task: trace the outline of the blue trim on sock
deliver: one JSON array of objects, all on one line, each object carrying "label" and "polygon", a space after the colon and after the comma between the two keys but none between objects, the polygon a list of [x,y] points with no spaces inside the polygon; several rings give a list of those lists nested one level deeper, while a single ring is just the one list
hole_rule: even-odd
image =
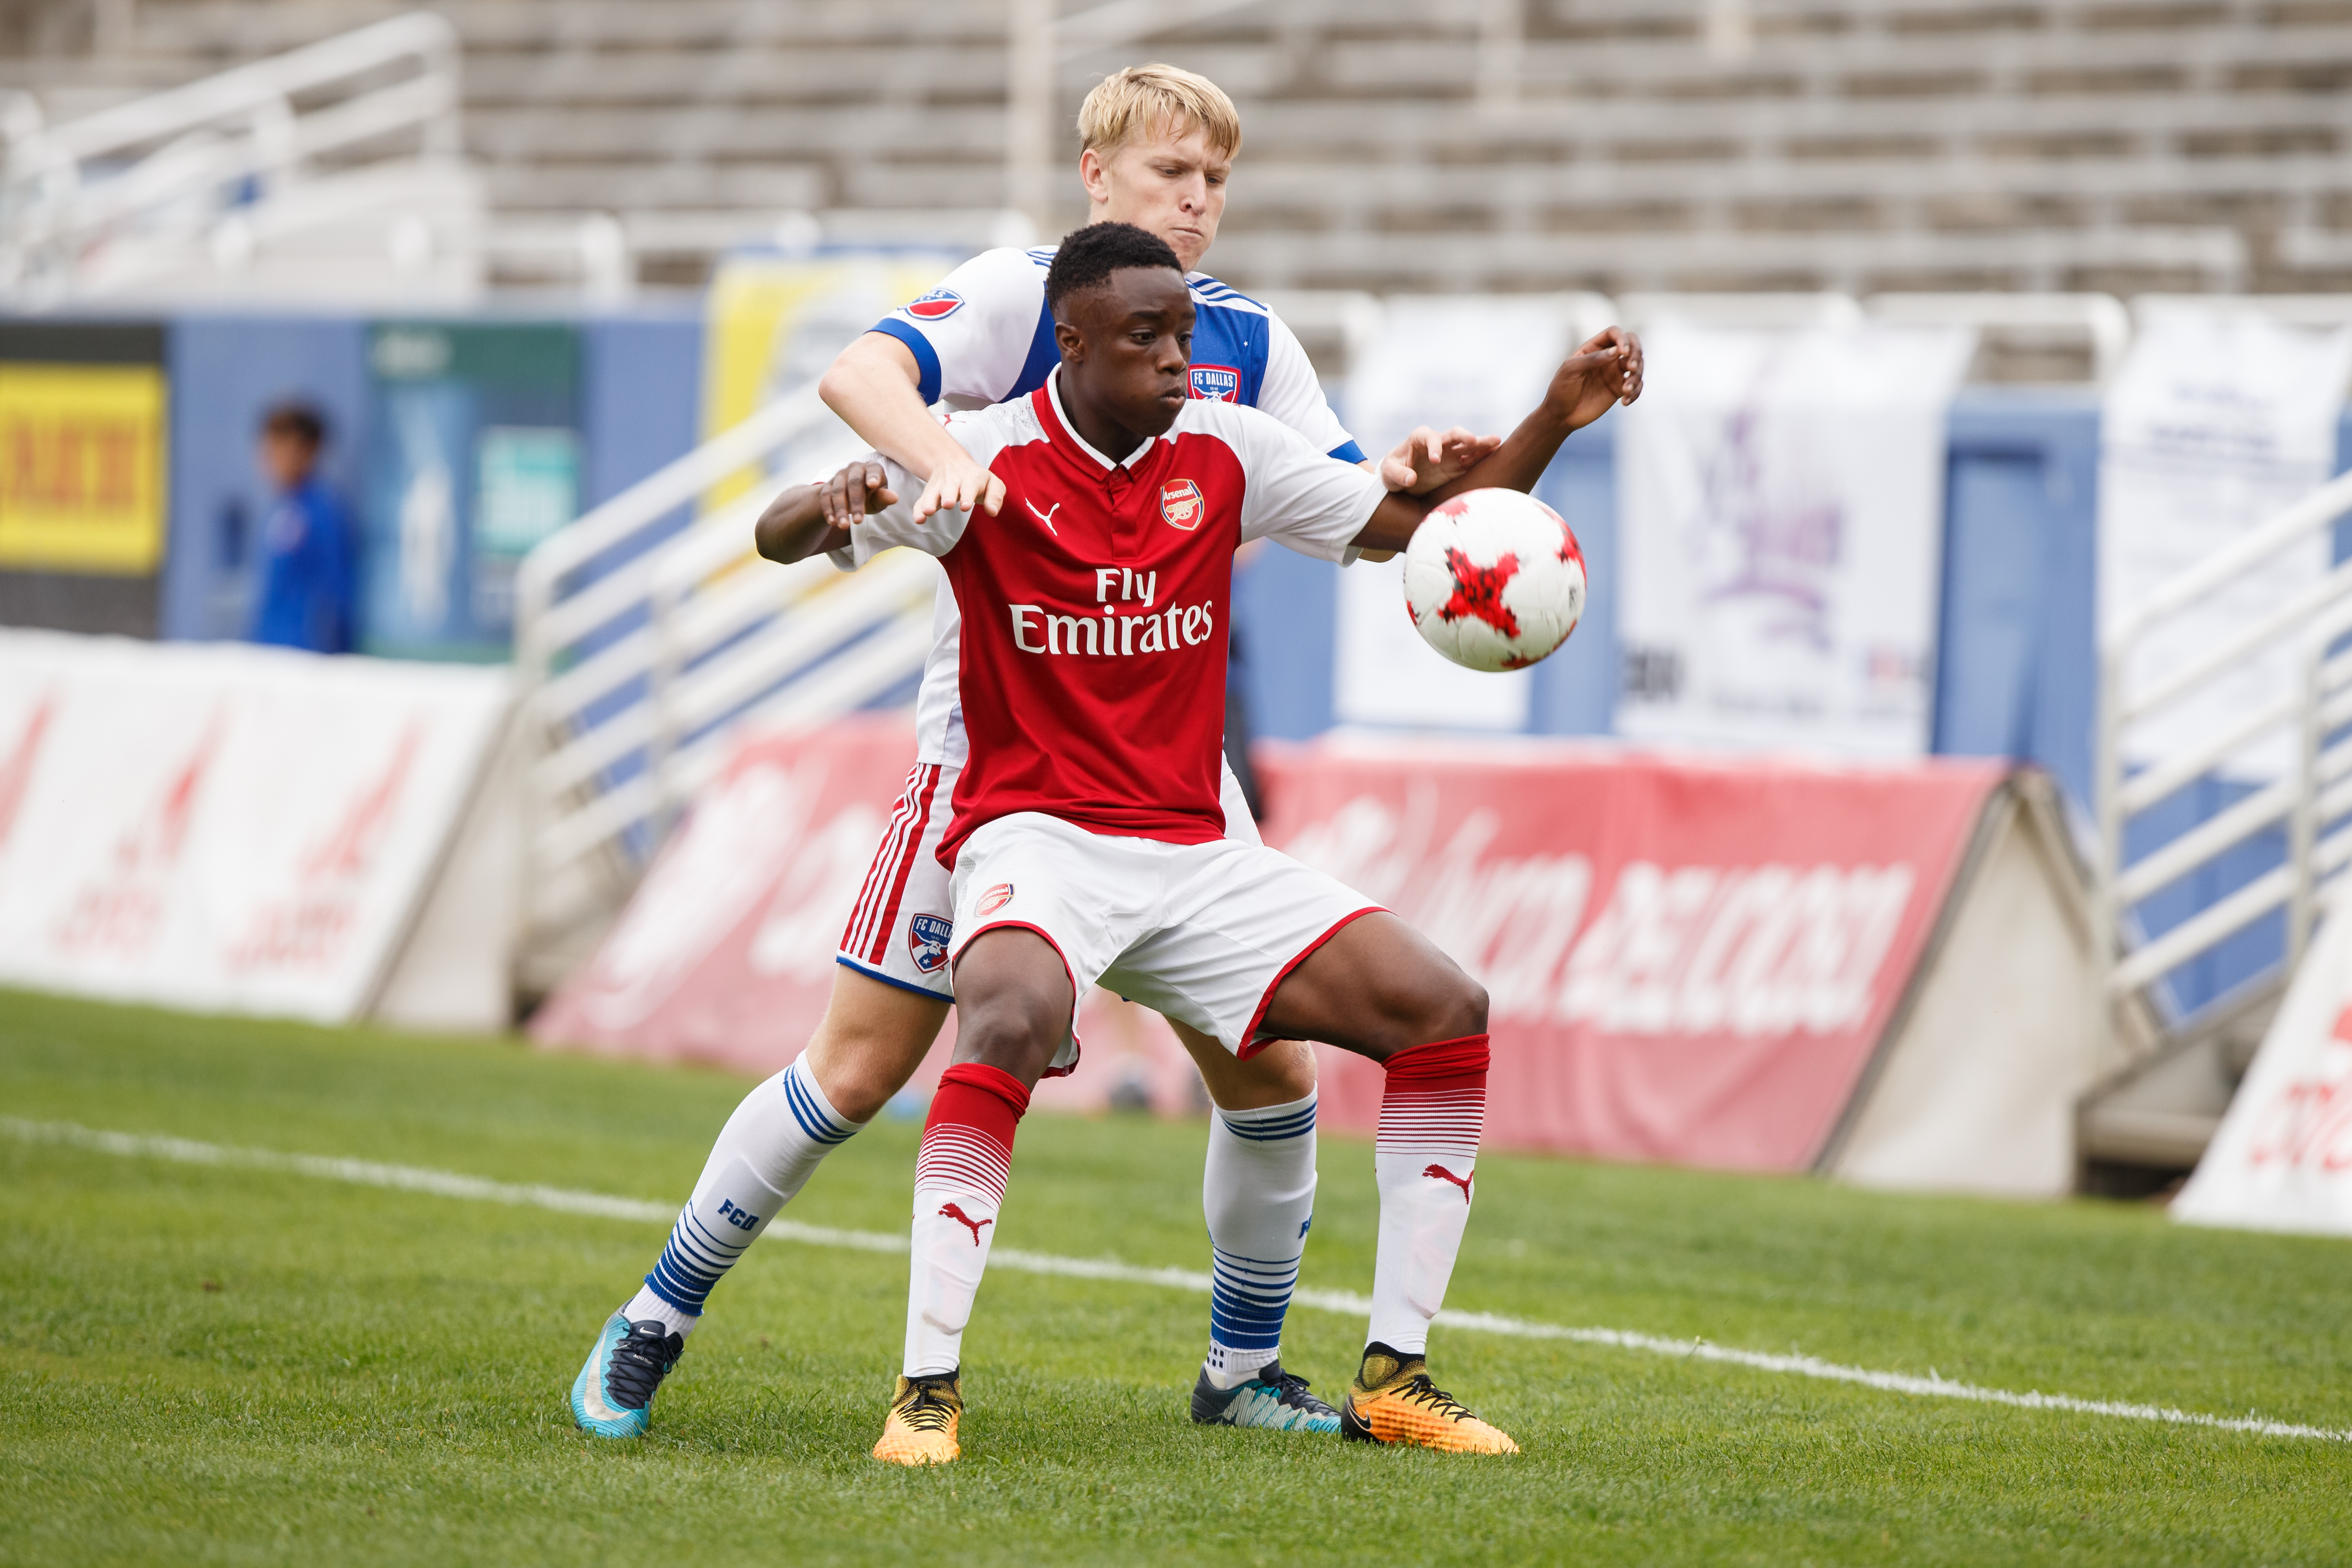
[{"label": "blue trim on sock", "polygon": [[817,1143],[832,1146],[845,1142],[857,1131],[857,1126],[837,1124],[821,1109],[801,1081],[802,1062],[797,1061],[782,1077],[783,1093],[794,1119],[807,1136]]},{"label": "blue trim on sock", "polygon": [[1276,1348],[1301,1265],[1298,1256],[1282,1260],[1255,1260],[1213,1249],[1211,1335],[1213,1343],[1236,1350],[1269,1350]]},{"label": "blue trim on sock", "polygon": [[1305,1135],[1313,1132],[1316,1124],[1316,1106],[1311,1104],[1304,1110],[1275,1120],[1259,1122],[1235,1122],[1232,1114],[1220,1111],[1220,1120],[1233,1135],[1249,1141],[1264,1142],[1281,1141]]},{"label": "blue trim on sock", "polygon": [[646,1287],[678,1311],[698,1317],[709,1292],[748,1249],[748,1241],[739,1247],[719,1239],[697,1219],[689,1205],[680,1215],[653,1271],[646,1277]]}]

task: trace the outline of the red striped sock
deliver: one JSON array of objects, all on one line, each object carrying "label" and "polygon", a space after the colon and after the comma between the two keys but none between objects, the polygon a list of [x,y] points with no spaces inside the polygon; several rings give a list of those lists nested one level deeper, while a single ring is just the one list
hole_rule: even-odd
[{"label": "red striped sock", "polygon": [[933,1097],[918,1159],[914,1194],[910,1287],[903,1370],[908,1377],[953,1372],[960,1364],[960,1344],[983,1271],[1005,1188],[1016,1127],[1029,1103],[1029,1092],[1013,1076],[981,1063],[959,1063],[947,1069]]},{"label": "red striped sock", "polygon": [[1466,1224],[1486,1108],[1489,1036],[1482,1034],[1412,1048],[1389,1058],[1374,1161],[1381,1207],[1369,1341],[1382,1343],[1408,1355],[1425,1353],[1428,1322],[1440,1309]]}]

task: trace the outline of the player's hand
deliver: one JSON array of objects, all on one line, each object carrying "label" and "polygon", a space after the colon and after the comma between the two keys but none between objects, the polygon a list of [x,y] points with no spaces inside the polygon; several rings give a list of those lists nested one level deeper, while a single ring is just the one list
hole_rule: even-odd
[{"label": "player's hand", "polygon": [[1003,481],[971,459],[969,454],[958,448],[953,455],[940,458],[912,508],[911,519],[919,524],[941,508],[968,513],[976,507],[993,517],[1003,506],[1006,490]]},{"label": "player's hand", "polygon": [[1629,405],[1639,398],[1643,387],[1643,354],[1637,336],[1622,328],[1612,327],[1584,342],[1556,371],[1547,396],[1548,404],[1574,430],[1587,425],[1621,402]]},{"label": "player's hand", "polygon": [[887,486],[887,476],[881,463],[864,459],[846,465],[822,485],[819,497],[826,527],[847,530],[867,516],[897,504],[898,497]]},{"label": "player's hand", "polygon": [[1462,476],[1501,445],[1501,437],[1475,435],[1459,425],[1442,434],[1425,426],[1418,427],[1382,460],[1379,472],[1388,489],[1415,495],[1425,494]]}]

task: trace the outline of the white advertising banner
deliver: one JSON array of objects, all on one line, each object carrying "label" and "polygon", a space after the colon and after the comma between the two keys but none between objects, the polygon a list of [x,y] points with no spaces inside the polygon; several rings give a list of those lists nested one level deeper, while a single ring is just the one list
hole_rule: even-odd
[{"label": "white advertising banner", "polygon": [[2352,1235],[2352,920],[2340,914],[2326,921],[2295,977],[2215,1137],[2170,1210],[2174,1218],[2187,1222],[2250,1228]]},{"label": "white advertising banner", "polygon": [[[2148,598],[2159,584],[2263,523],[2333,474],[2337,423],[2352,366],[2352,329],[2324,334],[2283,326],[2257,316],[2182,304],[2144,309],[2138,335],[2104,403],[2098,516],[2102,623]],[[2145,690],[2312,582],[2329,568],[2329,540],[2322,534],[2226,585],[2143,643],[2126,674],[2127,689]],[[2143,763],[2196,743],[2221,724],[2294,690],[2295,651],[2291,639],[2202,685],[2126,732],[2126,760]],[[2292,763],[2294,738],[2282,733],[2239,753],[2227,770],[2250,780],[2274,777]]]},{"label": "white advertising banner", "polygon": [[[1400,297],[1390,301],[1381,336],[1351,371],[1344,407],[1349,426],[1366,453],[1378,459],[1419,424],[1506,435],[1536,406],[1559,364],[1573,346],[1572,301],[1561,296],[1455,297]],[[1340,723],[1519,731],[1528,724],[1532,672],[1491,674],[1463,669],[1434,653],[1413,627],[1403,598],[1401,559],[1383,563],[1360,562],[1342,572],[1338,598],[1335,713]]]},{"label": "white advertising banner", "polygon": [[1617,730],[1640,738],[1889,757],[1918,755],[1928,749],[1949,405],[1974,351],[1971,332],[1868,326],[1766,331],[1707,328],[1667,319],[1645,329],[1646,386],[1643,400],[1623,412],[1617,438],[1619,632],[1623,667]]},{"label": "white advertising banner", "polygon": [[342,1021],[359,1015],[385,979],[494,745],[510,698],[505,670],[338,658],[231,644],[161,644],[26,631],[0,631],[0,983],[197,1009]]}]

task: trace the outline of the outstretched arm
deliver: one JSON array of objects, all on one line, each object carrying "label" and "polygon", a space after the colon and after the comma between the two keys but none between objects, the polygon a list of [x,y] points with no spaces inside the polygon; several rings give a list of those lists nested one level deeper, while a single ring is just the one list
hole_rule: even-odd
[{"label": "outstretched arm", "polygon": [[785,565],[843,548],[850,543],[849,528],[864,517],[898,503],[882,465],[870,459],[850,463],[825,482],[789,487],[764,510],[754,528],[755,549],[764,558]]},{"label": "outstretched arm", "polygon": [[1479,488],[1505,488],[1530,492],[1569,434],[1594,421],[1617,403],[1635,402],[1643,387],[1643,354],[1636,336],[1614,326],[1591,339],[1558,369],[1543,401],[1497,448],[1465,473],[1420,497],[1392,492],[1385,497],[1352,545],[1363,551],[1402,549],[1429,510],[1454,495]]},{"label": "outstretched arm", "polygon": [[1596,421],[1613,405],[1636,402],[1643,385],[1643,356],[1637,336],[1622,329],[1612,326],[1585,342],[1558,368],[1542,402],[1495,451],[1470,470],[1431,492],[1436,501],[1476,488],[1507,488],[1528,492],[1538,482],[1568,434]]}]

